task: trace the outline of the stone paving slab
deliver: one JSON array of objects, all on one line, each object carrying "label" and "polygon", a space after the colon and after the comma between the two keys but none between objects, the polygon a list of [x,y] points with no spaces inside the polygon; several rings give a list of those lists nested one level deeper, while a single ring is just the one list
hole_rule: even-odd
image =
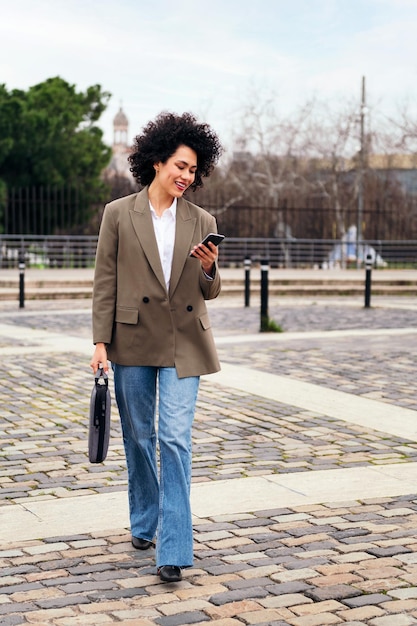
[{"label": "stone paving slab", "polygon": [[73,625],[78,624],[122,623],[138,625],[201,624],[209,621],[215,624],[259,624],[297,626],[332,624],[369,624],[373,626],[417,623],[417,538],[415,532],[417,521],[417,502],[415,496],[345,503],[284,508],[230,516],[222,515],[200,520],[195,527],[195,567],[184,572],[184,581],[178,584],[162,584],[156,575],[152,551],[143,553],[133,549],[129,543],[130,536],[124,528],[86,534],[51,537],[47,540],[11,543],[0,550],[1,579],[0,588],[0,624]]},{"label": "stone paving slab", "polygon": [[400,334],[376,333],[365,336],[332,336],[325,342],[322,337],[303,338],[299,332],[298,336],[281,340],[281,336],[265,342],[220,343],[218,347],[220,358],[230,363],[243,364],[250,362],[250,367],[280,375],[289,376],[295,380],[309,382],[346,392],[413,409],[417,409],[417,399],[411,375],[417,356],[417,343],[414,328]]},{"label": "stone paving slab", "polygon": [[[248,380],[241,390],[212,383],[213,377],[208,377],[202,381],[197,407],[193,436],[193,483],[215,481],[241,477],[348,467],[358,467],[417,461],[417,441],[369,428],[365,430],[361,424],[349,423],[310,409],[307,404],[305,408],[252,394]],[[1,427],[0,507],[18,503],[24,498],[41,499],[71,497],[78,494],[89,494],[125,490],[127,480],[120,425],[115,405],[112,412],[112,427],[109,454],[104,464],[94,465],[88,462],[86,439],[89,402],[92,380],[83,356],[73,355],[70,368],[53,355],[38,354],[28,362],[22,362],[21,357],[8,357],[8,367],[3,376],[2,404],[0,410]],[[294,402],[299,401],[295,390]],[[279,389],[274,395],[280,397]]]},{"label": "stone paving slab", "polygon": [[[361,298],[308,298],[270,297],[269,317],[278,323],[285,332],[315,330],[367,329],[384,328],[403,328],[416,326],[416,317],[417,303],[415,298],[392,298],[374,297],[371,308],[365,309]],[[75,301],[63,300],[43,303],[28,301],[23,309],[18,309],[18,303],[10,302],[0,302],[0,318],[2,322],[25,326],[29,323],[28,317],[33,327],[65,333],[74,330],[73,318],[77,323],[77,332],[85,336],[91,336],[91,300]],[[250,307],[245,307],[239,299],[227,298],[223,300],[215,300],[207,302],[216,336],[247,333],[258,333],[260,326],[260,303],[254,301]],[[53,314],[48,316],[48,309]]]},{"label": "stone paving slab", "polygon": [[[246,346],[242,343],[219,345],[221,359],[234,363],[247,363],[249,359],[252,366],[297,378],[340,389],[344,389],[350,393],[372,394],[379,399],[416,408],[416,396],[409,393],[410,387],[407,377],[412,371],[417,349],[417,343],[408,337],[394,336],[390,339],[385,335],[371,335],[367,337],[332,337],[332,342],[323,342],[321,338],[300,339],[286,340],[286,346],[279,350],[280,359],[275,358],[276,346],[273,340],[269,350],[264,341],[254,348],[253,341]],[[303,306],[298,302],[297,306],[274,305],[271,309],[271,317],[281,322],[283,316],[288,320],[283,325],[287,333],[301,331],[368,328],[372,334],[377,329],[398,328],[417,328],[417,314],[412,301],[408,301],[411,308],[389,308],[383,307],[366,310],[357,303],[343,306],[337,299],[335,304],[324,302]],[[70,335],[76,327],[77,336],[89,338],[91,334],[91,315],[87,304],[84,314],[77,303],[77,311],[72,315],[66,310],[58,309],[58,314],[47,315],[44,311],[20,311],[16,314],[1,313],[0,322]],[[213,304],[210,315],[219,340],[225,335],[256,333],[259,329],[259,311],[254,307],[247,309],[241,306],[220,306],[216,309]],[[5,348],[5,338],[0,332],[0,341]],[[388,382],[387,370],[390,374]]]},{"label": "stone paving slab", "polygon": [[289,377],[272,374],[267,371],[249,367],[232,365],[224,362],[221,372],[217,373],[212,376],[213,381],[247,393],[256,395],[271,400],[279,401],[296,406],[302,410],[325,415],[358,425],[367,430],[378,430],[384,433],[412,440],[417,439],[417,426],[415,418],[415,410],[398,406],[369,397],[347,393],[346,390],[335,390],[322,385],[297,380]]},{"label": "stone paving slab", "polygon": [[[364,499],[371,497],[407,496],[414,491],[417,480],[417,463],[393,464],[363,468],[355,467],[332,470],[319,470],[297,474],[264,475],[254,477],[236,478],[213,482],[193,484],[191,488],[191,501],[195,523],[200,518],[222,515],[234,515],[261,510],[266,507],[286,507]],[[77,534],[117,527],[129,527],[126,490],[95,494],[84,492],[79,491],[73,496],[42,499],[30,498],[22,499],[16,504],[0,508],[0,535],[2,542],[33,539],[44,539],[59,534],[68,533]]]},{"label": "stone paving slab", "polygon": [[[155,575],[153,554],[133,551],[126,526],[74,534],[60,533],[46,539],[0,541],[0,624],[71,625],[81,624],[124,623],[136,626],[214,623],[219,626],[254,624],[277,626],[323,626],[327,624],[398,626],[417,623],[417,495],[381,496],[367,482],[366,497],[353,499],[341,482],[338,500],[229,514],[222,512],[195,519],[196,562],[179,585],[163,585]],[[0,490],[4,512],[27,503],[59,502],[79,494],[118,497],[127,490],[118,420],[113,419],[112,448],[103,466],[89,466],[86,456],[86,411],[91,380],[86,353],[80,342],[65,339],[68,334],[89,339],[90,314],[87,305],[66,308],[61,302],[16,313],[2,306],[0,337],[4,391],[0,412]],[[326,414],[214,382],[207,378],[202,381],[194,433],[194,489],[224,484],[253,485],[259,480],[294,480],[294,491],[304,477],[323,485],[322,472],[335,472],[335,484],[345,471],[389,472],[401,482],[402,471],[411,470],[416,460],[416,441],[337,419]],[[349,397],[368,398],[399,408],[398,415],[415,405],[415,335],[400,335],[394,331],[413,327],[416,311],[414,304],[392,302],[358,322],[359,305],[332,303],[288,306],[288,332],[318,331],[317,338],[292,337],[282,341],[229,341],[228,335],[257,333],[257,311],[222,302],[211,308],[212,322],[226,342],[219,346],[224,364],[248,367],[297,382],[312,382],[325,390],[341,390]],[[350,336],[336,338],[320,332],[332,327],[372,331],[354,342]],[[64,356],[53,343],[63,336]],[[45,331],[44,339],[33,340],[35,330]],[[371,334],[392,327],[393,333]],[[279,305],[273,316],[284,312]]]}]

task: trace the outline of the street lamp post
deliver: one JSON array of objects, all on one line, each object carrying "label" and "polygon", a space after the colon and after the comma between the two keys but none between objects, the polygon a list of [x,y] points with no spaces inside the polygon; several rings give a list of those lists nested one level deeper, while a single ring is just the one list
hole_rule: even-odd
[{"label": "street lamp post", "polygon": [[357,232],[356,252],[357,268],[361,267],[360,266],[359,251],[363,236],[362,228],[363,218],[364,196],[364,182],[365,160],[365,122],[366,106],[365,83],[365,78],[363,75],[362,80],[362,88],[360,114],[360,150],[359,157],[358,180]]}]

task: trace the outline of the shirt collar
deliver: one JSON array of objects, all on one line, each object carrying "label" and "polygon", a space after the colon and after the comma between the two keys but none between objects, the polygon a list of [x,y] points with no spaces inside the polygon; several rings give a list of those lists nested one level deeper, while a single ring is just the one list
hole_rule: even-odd
[{"label": "shirt collar", "polygon": [[[177,203],[177,199],[178,198],[174,197],[173,201],[170,207],[169,207],[164,211],[162,215],[163,215],[168,212],[168,213],[175,221],[176,217]],[[158,217],[155,210],[150,201],[149,202],[150,208],[152,213],[155,218],[159,218]]]}]

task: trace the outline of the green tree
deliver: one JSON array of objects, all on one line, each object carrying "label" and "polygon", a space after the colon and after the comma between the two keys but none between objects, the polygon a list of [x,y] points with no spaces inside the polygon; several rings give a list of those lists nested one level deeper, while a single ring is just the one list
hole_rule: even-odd
[{"label": "green tree", "polygon": [[0,85],[0,179],[9,187],[59,187],[76,188],[82,213],[84,221],[93,202],[101,202],[105,188],[100,176],[103,169],[109,162],[111,149],[104,144],[102,131],[96,124],[107,105],[110,95],[98,85],[91,86],[84,92],[77,91],[75,86],[57,76],[31,87],[26,91],[15,89],[9,92],[4,85]]},{"label": "green tree", "polygon": [[3,234],[4,230],[4,227],[2,226],[3,222],[4,213],[6,205],[6,186],[4,182],[0,179],[0,234]]},{"label": "green tree", "polygon": [[14,116],[13,113],[13,106],[9,95],[4,85],[0,85],[0,169],[2,164],[13,147],[13,126],[12,121]]}]

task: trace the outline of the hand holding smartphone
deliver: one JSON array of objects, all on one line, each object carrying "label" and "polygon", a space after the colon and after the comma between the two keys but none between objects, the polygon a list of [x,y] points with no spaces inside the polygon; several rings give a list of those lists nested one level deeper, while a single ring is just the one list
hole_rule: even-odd
[{"label": "hand holding smartphone", "polygon": [[[204,244],[206,247],[209,242],[211,242],[216,246],[217,246],[224,240],[225,236],[226,235],[215,233],[209,233],[198,245]],[[193,252],[194,251],[192,251],[189,256],[195,256]]]}]

